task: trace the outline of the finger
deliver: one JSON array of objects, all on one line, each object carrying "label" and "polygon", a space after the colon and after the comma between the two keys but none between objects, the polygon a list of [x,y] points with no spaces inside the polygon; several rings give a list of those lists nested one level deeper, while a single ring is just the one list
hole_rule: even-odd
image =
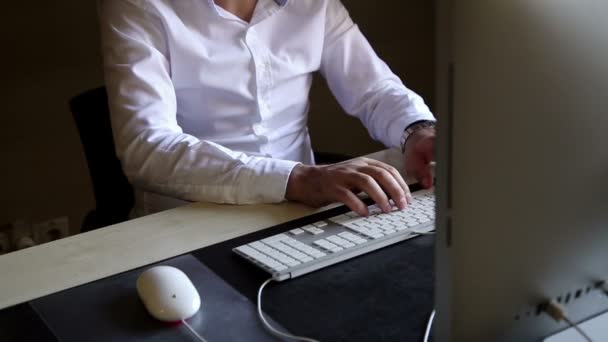
[{"label": "finger", "polygon": [[428,188],[428,183],[429,177],[432,178],[429,166],[420,158],[416,158],[416,160],[411,160],[410,169],[411,174],[413,174],[419,184],[420,183],[424,188]]},{"label": "finger", "polygon": [[432,170],[430,164],[426,164],[422,169],[421,176],[420,175],[421,182],[424,188],[431,188],[433,184],[433,177]]},{"label": "finger", "polygon": [[403,190],[409,189],[408,188],[407,184],[400,172],[394,167],[390,165],[376,160],[370,159],[369,158],[368,164],[378,167],[379,167],[391,173],[397,182],[399,183]]},{"label": "finger", "polygon": [[336,195],[335,200],[344,204],[352,210],[361,216],[369,216],[369,211],[367,205],[357,196],[351,191],[343,187],[341,187],[332,192]]},{"label": "finger", "polygon": [[372,165],[383,168],[384,169],[391,173],[396,181],[397,181],[403,190],[406,198],[407,204],[411,204],[413,200],[409,187],[407,183],[399,171],[394,167],[385,163],[378,161],[370,159],[369,164]]},{"label": "finger", "polygon": [[366,174],[359,172],[353,172],[350,177],[350,181],[349,185],[360,189],[367,193],[372,200],[386,213],[391,212],[391,207],[388,200],[388,197],[374,178]]},{"label": "finger", "polygon": [[418,151],[419,149],[419,154],[426,165],[434,161],[435,149],[435,138],[433,137],[429,137],[419,142]]},{"label": "finger", "polygon": [[392,174],[386,170],[380,167],[370,165],[363,167],[359,168],[358,171],[366,174],[374,178],[374,179],[390,197],[398,208],[402,210],[407,207],[407,201],[404,190],[400,183],[396,180]]}]

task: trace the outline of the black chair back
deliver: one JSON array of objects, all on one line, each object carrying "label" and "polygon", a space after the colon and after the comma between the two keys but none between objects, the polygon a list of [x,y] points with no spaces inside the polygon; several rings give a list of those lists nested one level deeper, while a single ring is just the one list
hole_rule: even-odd
[{"label": "black chair back", "polygon": [[119,160],[116,155],[115,147],[112,132],[106,89],[102,87],[80,94],[70,100],[69,105],[81,139],[85,154],[93,187],[96,206],[95,210],[89,213],[83,222],[82,231],[86,231],[125,221],[129,219],[129,214],[134,204],[134,192],[123,171]]}]

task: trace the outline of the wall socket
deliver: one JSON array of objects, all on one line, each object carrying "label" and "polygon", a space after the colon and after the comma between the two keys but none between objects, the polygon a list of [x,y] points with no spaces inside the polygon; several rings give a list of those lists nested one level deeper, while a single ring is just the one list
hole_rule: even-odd
[{"label": "wall socket", "polygon": [[7,253],[11,250],[11,246],[8,234],[5,232],[0,232],[0,255]]},{"label": "wall socket", "polygon": [[11,223],[12,228],[12,232],[10,237],[10,241],[13,247],[13,249],[17,250],[32,246],[30,244],[26,244],[22,243],[24,241],[33,240],[33,234],[31,228],[31,224],[27,221],[23,219],[18,219]]},{"label": "wall socket", "polygon": [[48,242],[67,237],[69,236],[69,220],[67,216],[55,218],[45,221],[33,224],[32,226],[33,238],[36,243],[40,244]]}]

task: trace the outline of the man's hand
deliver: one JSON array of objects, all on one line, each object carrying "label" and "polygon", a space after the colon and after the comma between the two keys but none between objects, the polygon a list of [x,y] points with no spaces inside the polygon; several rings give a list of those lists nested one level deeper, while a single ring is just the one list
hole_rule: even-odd
[{"label": "man's hand", "polygon": [[413,175],[422,186],[426,188],[431,188],[433,185],[433,166],[431,163],[435,158],[435,146],[436,134],[434,128],[429,127],[415,131],[408,139],[405,145],[404,153],[405,161],[405,169],[407,175]]},{"label": "man's hand", "polygon": [[341,163],[324,166],[315,166],[299,165],[294,168],[290,176],[287,187],[286,196],[288,200],[298,201],[311,206],[318,207],[334,202],[341,202],[360,215],[365,216],[369,214],[367,207],[356,194],[362,191],[368,194],[384,212],[391,212],[391,205],[388,199],[392,199],[396,206],[401,209],[405,209],[412,199],[408,186],[397,170],[393,167],[382,162],[366,158],[357,158]]}]

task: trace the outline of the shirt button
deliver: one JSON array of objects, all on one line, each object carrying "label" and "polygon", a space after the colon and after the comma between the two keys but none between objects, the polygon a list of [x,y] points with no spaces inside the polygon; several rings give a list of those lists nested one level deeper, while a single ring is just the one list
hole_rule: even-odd
[{"label": "shirt button", "polygon": [[254,124],[253,126],[253,130],[256,135],[260,135],[264,133],[264,126],[261,124]]}]

